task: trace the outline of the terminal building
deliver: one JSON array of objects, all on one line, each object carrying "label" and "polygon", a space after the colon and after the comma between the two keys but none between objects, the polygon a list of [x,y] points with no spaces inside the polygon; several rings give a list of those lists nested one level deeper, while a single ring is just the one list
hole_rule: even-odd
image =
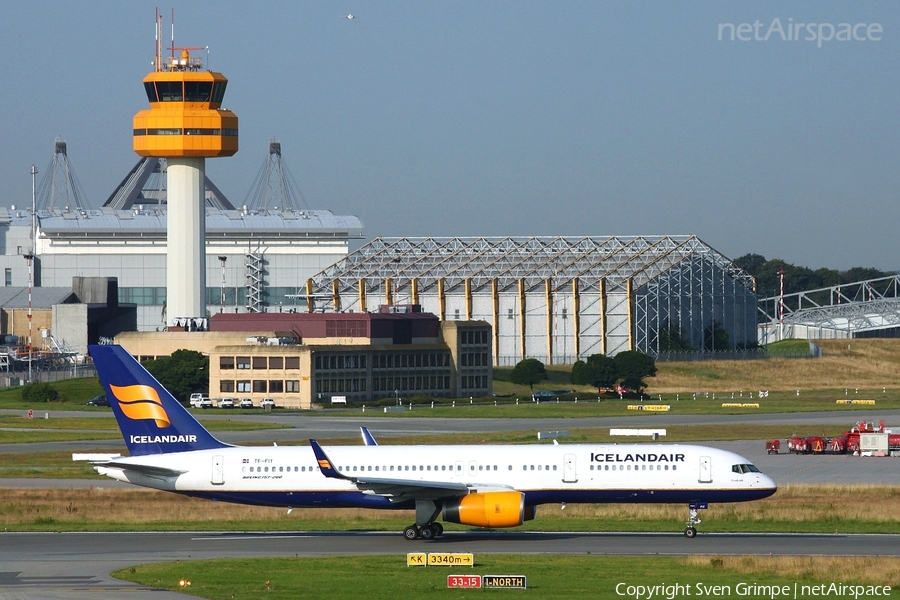
[{"label": "terminal building", "polygon": [[309,409],[314,404],[326,405],[336,401],[358,404],[381,398],[396,398],[401,401],[416,397],[482,397],[490,394],[492,387],[491,343],[490,324],[480,321],[440,321],[436,315],[422,312],[419,306],[385,306],[372,313],[336,313],[214,314],[210,320],[210,332],[121,333],[115,340],[140,360],[166,356],[183,347],[207,354],[210,359],[210,397],[250,398],[257,407],[263,398],[273,398],[277,406]]}]

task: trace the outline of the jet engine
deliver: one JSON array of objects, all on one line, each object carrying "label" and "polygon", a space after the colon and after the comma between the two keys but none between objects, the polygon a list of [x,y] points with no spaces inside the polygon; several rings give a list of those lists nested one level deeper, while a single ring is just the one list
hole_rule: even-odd
[{"label": "jet engine", "polygon": [[508,491],[510,492],[495,492],[475,493],[445,501],[443,508],[443,519],[448,522],[474,526],[495,528],[504,527],[515,527],[521,525],[524,521],[533,519],[536,511],[534,506],[524,506],[524,494],[520,492]]}]

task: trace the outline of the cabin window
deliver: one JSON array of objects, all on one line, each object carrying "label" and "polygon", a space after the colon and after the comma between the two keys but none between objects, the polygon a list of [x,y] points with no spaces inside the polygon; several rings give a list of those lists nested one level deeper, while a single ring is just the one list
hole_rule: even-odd
[{"label": "cabin window", "polygon": [[390,466],[390,471],[394,471],[394,466]]},{"label": "cabin window", "polygon": [[530,470],[533,471],[535,470],[535,466],[534,465],[530,465]]}]

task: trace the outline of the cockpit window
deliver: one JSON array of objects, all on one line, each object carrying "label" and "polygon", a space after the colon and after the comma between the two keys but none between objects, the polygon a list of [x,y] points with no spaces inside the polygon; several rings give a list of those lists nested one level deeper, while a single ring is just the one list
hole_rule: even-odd
[{"label": "cockpit window", "polygon": [[757,473],[761,471],[753,464],[738,464],[732,466],[732,471],[735,473],[741,473],[739,474],[748,473]]}]

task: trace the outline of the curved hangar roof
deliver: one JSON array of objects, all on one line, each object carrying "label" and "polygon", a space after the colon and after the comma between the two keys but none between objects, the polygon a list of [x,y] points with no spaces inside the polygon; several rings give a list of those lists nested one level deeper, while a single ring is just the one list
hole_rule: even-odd
[{"label": "curved hangar roof", "polygon": [[356,289],[360,279],[374,280],[379,284],[389,278],[397,282],[416,279],[419,292],[426,291],[443,278],[446,291],[461,285],[468,279],[473,291],[488,285],[494,279],[498,279],[498,292],[517,285],[523,279],[527,291],[551,279],[555,290],[576,278],[588,285],[602,278],[610,285],[619,285],[631,278],[637,288],[676,267],[690,266],[699,261],[719,267],[733,279],[752,289],[753,279],[727,258],[694,236],[679,236],[541,237],[455,238],[376,238],[313,278],[314,293],[333,293],[332,282],[337,281],[341,291]]}]

